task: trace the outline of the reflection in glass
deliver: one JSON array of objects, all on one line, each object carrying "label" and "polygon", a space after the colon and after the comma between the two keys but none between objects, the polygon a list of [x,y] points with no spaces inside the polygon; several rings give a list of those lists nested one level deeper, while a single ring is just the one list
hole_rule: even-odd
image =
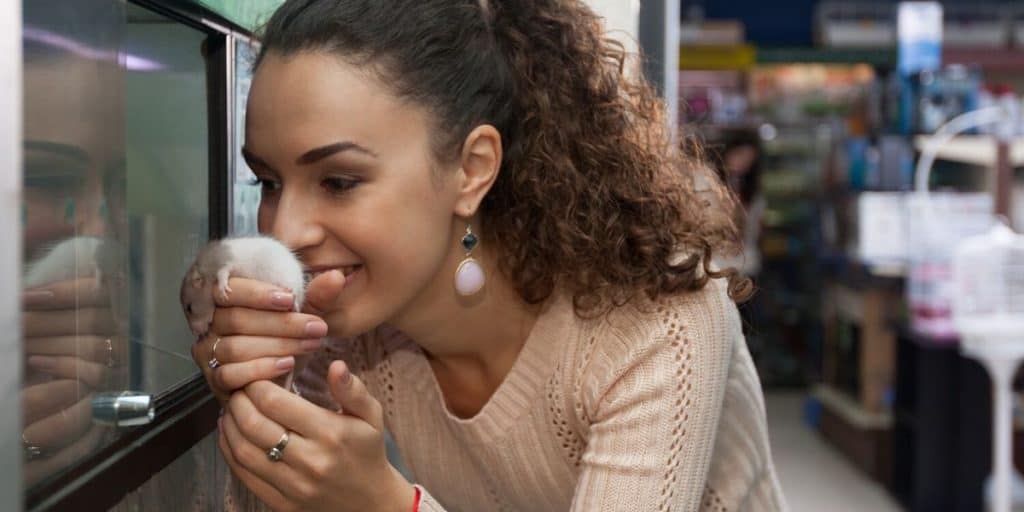
[{"label": "reflection in glass", "polygon": [[[234,166],[232,217],[231,233],[238,235],[258,235],[257,217],[258,209],[261,198],[261,188],[256,181],[256,177],[243,158],[236,158]],[[252,80],[252,70],[258,49],[253,44],[242,38],[236,38],[234,50],[234,106],[232,124],[234,128],[232,155],[240,155],[244,139],[245,116],[247,101]]]},{"label": "reflection in glass", "polygon": [[129,274],[131,337],[135,358],[132,369],[131,389],[157,394],[185,381],[198,372],[190,353],[193,338],[182,315],[178,293],[181,278],[208,237],[208,135],[206,65],[203,56],[205,34],[138,7],[129,5],[124,33],[124,50],[147,65],[140,67],[128,65],[123,74],[124,93],[127,202],[126,213],[131,242]]},{"label": "reflection in glass", "polygon": [[120,430],[102,414],[106,403],[128,391],[154,395],[196,374],[189,352],[190,338],[177,304],[177,280],[207,233],[208,144],[205,66],[201,48],[206,35],[117,0],[35,0],[23,2],[24,30],[24,164],[21,215],[25,266],[22,278],[24,380],[22,384],[24,481],[27,489],[60,473],[115,438]]}]

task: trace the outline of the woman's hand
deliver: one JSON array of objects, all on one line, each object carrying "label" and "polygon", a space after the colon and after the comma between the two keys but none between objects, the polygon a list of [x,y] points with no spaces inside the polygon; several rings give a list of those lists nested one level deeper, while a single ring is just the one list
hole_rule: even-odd
[{"label": "woman's hand", "polygon": [[[415,490],[385,458],[382,408],[378,401],[370,395],[361,381],[351,374],[343,361],[336,361],[329,367],[328,378],[329,389],[342,410],[334,412],[319,407],[268,382],[253,382],[230,398],[220,421],[219,447],[234,474],[266,504],[278,511],[313,510],[354,511],[406,511],[412,506]],[[289,433],[289,440],[278,462],[270,461],[267,452],[278,443],[285,431]]]},{"label": "woman's hand", "polygon": [[23,306],[22,321],[24,337],[24,349],[28,371],[26,380],[29,384],[48,379],[39,377],[79,379],[94,389],[104,389],[109,382],[113,368],[119,365],[125,352],[123,339],[116,335],[117,327],[109,302],[109,291],[93,276],[51,283],[42,288],[24,290],[22,297]]},{"label": "woman's hand", "polygon": [[[294,300],[292,294],[268,283],[244,278],[231,278],[229,283],[232,291],[226,299],[216,297],[217,307],[208,334],[192,347],[192,356],[219,402],[224,405],[233,391],[238,390],[255,381],[274,379],[288,373],[294,366],[295,356],[315,352],[322,347],[322,339],[327,333],[327,324],[317,316],[290,311]],[[210,368],[208,363],[215,356],[220,364],[217,368]],[[212,353],[216,342],[216,354]]]},{"label": "woman's hand", "polygon": [[26,485],[31,485],[51,474],[79,461],[98,446],[107,427],[92,423],[91,402],[94,392],[111,389],[116,374],[123,370],[120,364],[124,354],[123,340],[116,335],[117,329],[109,304],[109,293],[100,281],[93,276],[50,283],[40,288],[25,290],[22,295],[23,311],[22,315],[26,376],[21,393],[23,417],[22,441],[27,452],[24,469]]}]

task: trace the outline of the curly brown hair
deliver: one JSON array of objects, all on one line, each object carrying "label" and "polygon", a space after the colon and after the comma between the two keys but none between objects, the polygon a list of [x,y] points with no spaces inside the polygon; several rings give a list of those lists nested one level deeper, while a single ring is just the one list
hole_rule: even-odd
[{"label": "curly brown hair", "polygon": [[706,164],[697,144],[687,144],[688,150],[672,142],[662,102],[648,82],[624,72],[626,53],[620,44],[604,36],[601,19],[579,0],[288,0],[274,14],[262,32],[262,48],[256,66],[267,52],[328,51],[351,63],[370,66],[397,95],[427,107],[435,121],[434,155],[442,163],[457,158],[467,134],[479,124],[493,124],[502,136],[503,158],[499,177],[481,205],[482,238],[500,248],[499,266],[527,303],[542,303],[560,286],[571,292],[578,315],[598,314],[627,303],[641,293],[650,298],[702,289],[711,278],[727,277],[730,297],[739,302],[749,297],[753,286],[734,269],[714,269],[712,261],[715,256],[734,253],[739,246],[738,231],[731,217],[735,200]]}]

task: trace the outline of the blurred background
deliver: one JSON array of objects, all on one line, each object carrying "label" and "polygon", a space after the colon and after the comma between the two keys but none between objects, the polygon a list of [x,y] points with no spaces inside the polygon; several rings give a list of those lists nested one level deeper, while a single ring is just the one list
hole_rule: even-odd
[{"label": "blurred background", "polygon": [[[649,78],[662,94],[678,139],[698,141],[716,170],[738,195],[745,251],[729,261],[753,278],[758,293],[740,308],[748,342],[764,385],[773,453],[787,498],[794,511],[1001,511],[987,482],[998,460],[1021,468],[1022,442],[996,449],[994,428],[1003,425],[1006,439],[1024,442],[1024,400],[1008,392],[1004,418],[993,422],[993,382],[953,316],[966,294],[1010,303],[1011,323],[1024,321],[1024,251],[976,250],[975,281],[995,288],[957,286],[953,256],[966,238],[988,232],[996,215],[1017,232],[1024,227],[1024,3],[993,0],[929,2],[801,0],[586,0],[606,20],[609,34],[639,55],[628,68]],[[0,445],[21,456],[0,481],[0,510],[221,510],[226,483],[213,432],[218,408],[190,357],[191,340],[171,289],[208,238],[254,232],[259,190],[239,155],[253,52],[252,33],[281,0],[25,0],[0,4],[0,221],[0,283],[23,282],[0,296],[0,377]],[[998,112],[943,139],[934,134],[950,121],[972,111]],[[933,155],[926,199],[913,192],[925,150]],[[1024,353],[1024,328],[1018,328],[1017,353],[1003,358],[1012,371]],[[1024,511],[1024,485],[1016,475],[1007,489]]]},{"label": "blurred background", "polygon": [[[768,4],[743,0],[727,2],[685,0],[681,3],[678,64],[679,132],[702,140],[745,206],[745,268],[760,290],[743,308],[749,343],[765,387],[774,453],[793,510],[984,510],[991,507],[983,489],[993,464],[991,383],[983,365],[963,355],[951,312],[951,256],[962,238],[987,231],[994,212],[1019,229],[1024,223],[1024,124],[1020,116],[1024,77],[1024,3],[991,1],[924,3],[795,0]],[[962,113],[995,106],[1005,107],[1008,121],[966,130],[940,147],[929,180],[937,230],[922,222],[922,202],[913,194],[915,165],[936,129]],[[1014,438],[1021,439],[1020,409],[1014,404]],[[1018,468],[1024,451],[1013,450]]]}]

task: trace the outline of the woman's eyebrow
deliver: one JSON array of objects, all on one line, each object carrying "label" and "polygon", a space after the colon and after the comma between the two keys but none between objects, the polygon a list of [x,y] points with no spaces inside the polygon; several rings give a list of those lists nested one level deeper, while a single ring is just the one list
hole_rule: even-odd
[{"label": "woman's eyebrow", "polygon": [[360,145],[349,141],[344,141],[327,145],[310,150],[297,159],[296,163],[300,165],[308,165],[339,152],[348,151],[356,151],[374,157],[378,157],[375,153]]},{"label": "woman's eyebrow", "polygon": [[269,170],[270,166],[263,160],[254,154],[244,146],[240,149],[243,157],[250,168],[261,167]]}]

